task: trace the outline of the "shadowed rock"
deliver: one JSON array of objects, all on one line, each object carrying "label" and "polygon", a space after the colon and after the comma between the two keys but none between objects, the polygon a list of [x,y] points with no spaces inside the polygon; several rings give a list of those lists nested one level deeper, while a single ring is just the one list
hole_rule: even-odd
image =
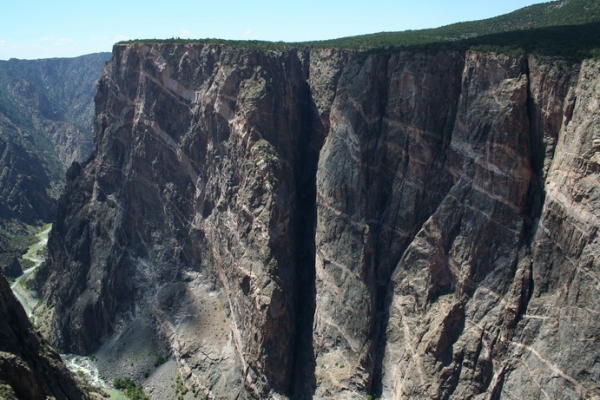
[{"label": "shadowed rock", "polygon": [[14,296],[6,279],[0,275],[0,398],[5,399],[45,399],[51,396],[59,400],[75,400],[88,398],[78,387],[57,353],[36,333],[19,302]]}]

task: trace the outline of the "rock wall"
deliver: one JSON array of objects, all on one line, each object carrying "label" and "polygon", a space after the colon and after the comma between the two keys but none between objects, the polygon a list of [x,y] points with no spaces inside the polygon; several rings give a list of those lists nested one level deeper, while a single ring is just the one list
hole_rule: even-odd
[{"label": "rock wall", "polygon": [[77,385],[57,353],[36,333],[19,302],[14,296],[9,284],[4,277],[0,275],[0,398],[9,400],[16,399],[42,399],[51,398],[59,400],[75,400],[88,398]]},{"label": "rock wall", "polygon": [[131,321],[141,330],[156,332],[176,360],[187,383],[211,398],[365,398],[372,394],[384,398],[495,398],[507,395],[520,398],[595,396],[600,375],[597,356],[599,323],[592,316],[600,306],[596,238],[598,173],[595,149],[598,131],[599,63],[591,60],[577,66],[557,59],[468,52],[369,54],[331,50],[260,52],[225,46],[139,43],[115,46],[112,61],[107,65],[96,98],[96,137],[94,155],[88,163],[72,167],[49,242],[49,260],[37,276],[54,314],[54,342],[66,351],[89,353]]},{"label": "rock wall", "polygon": [[7,123],[0,127],[1,136],[0,141],[0,163],[2,170],[0,177],[0,217],[3,226],[9,221],[16,220],[33,226],[40,221],[51,221],[52,213],[56,206],[56,199],[51,198],[48,193],[51,186],[51,180],[45,170],[43,161],[23,143],[28,140],[28,136],[23,134],[17,126]]}]

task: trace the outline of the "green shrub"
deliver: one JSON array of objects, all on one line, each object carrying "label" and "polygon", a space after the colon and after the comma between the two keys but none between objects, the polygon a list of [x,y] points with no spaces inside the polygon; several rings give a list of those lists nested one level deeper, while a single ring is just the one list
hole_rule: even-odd
[{"label": "green shrub", "polygon": [[154,363],[154,367],[156,368],[165,363],[167,360],[163,357],[159,355],[155,360]]},{"label": "green shrub", "polygon": [[132,400],[150,400],[145,394],[141,385],[137,384],[136,382],[129,378],[115,378],[113,385],[116,389],[124,391],[127,396]]}]

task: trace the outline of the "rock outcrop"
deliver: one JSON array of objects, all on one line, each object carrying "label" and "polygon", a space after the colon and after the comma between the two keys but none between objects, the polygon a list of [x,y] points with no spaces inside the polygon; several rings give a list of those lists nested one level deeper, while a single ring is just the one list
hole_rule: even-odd
[{"label": "rock outcrop", "polygon": [[600,62],[588,60],[579,65],[544,57],[471,52],[369,54],[338,50],[261,52],[221,45],[132,43],[117,45],[101,79],[96,100],[96,141],[92,159],[69,170],[66,194],[61,199],[49,243],[49,258],[37,278],[54,315],[52,341],[64,351],[90,353],[125,326],[156,333],[175,359],[187,384],[211,398],[406,398],[582,398],[598,396],[600,324],[595,316],[600,308],[597,228],[600,224],[597,151],[600,128]]},{"label": "rock outcrop", "polygon": [[14,278],[18,277],[23,274],[23,270],[18,258],[14,255],[12,262],[1,270],[2,273],[5,277]]},{"label": "rock outcrop", "polygon": [[20,303],[14,296],[6,279],[0,275],[0,399],[42,399],[53,398],[59,400],[69,400],[86,399],[87,397],[77,385],[57,353],[36,333]]}]

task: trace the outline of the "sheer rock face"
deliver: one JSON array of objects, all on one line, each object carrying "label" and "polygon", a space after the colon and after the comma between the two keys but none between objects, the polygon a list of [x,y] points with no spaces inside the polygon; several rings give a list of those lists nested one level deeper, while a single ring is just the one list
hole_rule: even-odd
[{"label": "sheer rock face", "polygon": [[70,168],[67,193],[61,200],[49,244],[49,261],[37,276],[54,311],[54,342],[66,351],[90,353],[121,324],[134,319],[163,338],[189,383],[210,397],[366,398],[372,392],[384,398],[495,398],[509,395],[520,398],[593,396],[600,374],[597,357],[599,326],[593,315],[599,307],[596,239],[598,174],[596,154],[600,92],[597,61],[574,66],[558,60],[476,53],[368,55],[336,50],[261,52],[214,45],[117,45],[98,87],[95,152],[88,164]]},{"label": "sheer rock face", "polygon": [[336,97],[331,108],[331,127],[321,152],[317,176],[316,285],[315,342],[317,357],[317,394],[324,396],[346,391],[345,396],[370,389],[379,357],[377,347],[381,344],[383,324],[382,315],[391,274],[403,251],[428,214],[435,209],[450,176],[441,167],[456,112],[463,59],[457,54],[439,54],[435,56],[401,54],[388,57],[373,57],[364,62],[356,60],[347,65],[339,80]]},{"label": "sheer rock face", "polygon": [[[98,87],[95,158],[83,168],[72,168],[67,197],[63,198],[56,224],[49,251],[46,292],[59,312],[55,321],[57,344],[72,352],[90,352],[112,328],[115,313],[150,313],[186,370],[193,371],[192,381],[206,391],[216,385],[223,393],[243,390],[245,380],[249,391],[259,398],[271,389],[283,392],[290,386],[296,327],[296,300],[298,196],[297,185],[303,178],[310,131],[304,124],[310,100],[303,62],[296,53],[266,54],[211,46],[158,48],[143,46],[116,47],[115,55]],[[67,286],[57,282],[65,275],[73,279]],[[224,368],[233,371],[227,375],[217,373]],[[218,384],[206,379],[217,375]]]},{"label": "sheer rock face", "polygon": [[51,397],[60,400],[73,400],[87,398],[77,386],[74,380],[56,352],[36,333],[19,302],[14,296],[6,279],[0,275],[0,398],[5,399],[45,399]]}]

